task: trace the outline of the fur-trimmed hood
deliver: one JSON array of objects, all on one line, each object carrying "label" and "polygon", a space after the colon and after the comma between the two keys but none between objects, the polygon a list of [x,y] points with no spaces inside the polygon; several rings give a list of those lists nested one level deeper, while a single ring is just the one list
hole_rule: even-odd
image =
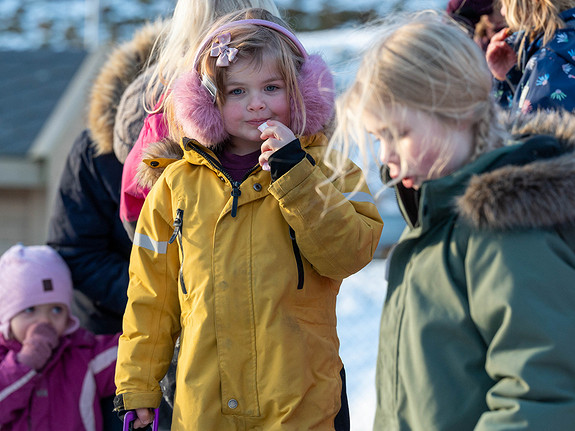
[{"label": "fur-trimmed hood", "polygon": [[[457,201],[459,214],[474,227],[498,230],[507,230],[517,228],[550,228],[558,226],[575,224],[575,115],[565,112],[541,112],[532,116],[517,118],[511,128],[513,136],[517,138],[538,135],[548,135],[546,139],[548,145],[530,150],[533,154],[522,154],[521,157],[529,159],[526,163],[505,162],[505,158],[501,161],[503,166],[472,177],[465,192]],[[541,147],[547,154],[539,154]]]},{"label": "fur-trimmed hood", "polygon": [[172,140],[166,138],[158,142],[150,143],[148,147],[143,151],[142,158],[138,165],[137,169],[136,180],[140,187],[144,189],[150,189],[157,180],[167,165],[182,158],[184,153],[180,144]]},{"label": "fur-trimmed hood", "polygon": [[97,149],[97,154],[105,154],[113,152],[114,132],[114,126],[118,105],[125,90],[142,72],[146,66],[153,46],[164,25],[164,21],[158,21],[147,24],[137,31],[131,40],[120,45],[113,49],[106,62],[101,69],[91,89],[88,116],[88,127]]}]

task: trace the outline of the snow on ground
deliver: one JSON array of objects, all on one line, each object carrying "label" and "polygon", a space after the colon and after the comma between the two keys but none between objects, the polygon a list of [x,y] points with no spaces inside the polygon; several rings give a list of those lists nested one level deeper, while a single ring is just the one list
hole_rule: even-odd
[{"label": "snow on ground", "polygon": [[[383,1],[379,0],[355,0],[352,2],[345,0],[330,0],[328,5],[335,10],[353,10],[357,11],[373,9],[377,11],[381,14],[387,13],[394,8],[403,8],[410,11],[425,9],[444,9],[448,0],[387,0]],[[299,0],[275,0],[276,4],[282,8],[295,8],[310,13],[316,13],[322,10],[322,7],[328,2],[317,0],[309,0],[305,1]]]},{"label": "snow on ground", "polygon": [[338,330],[341,345],[340,352],[346,371],[347,391],[350,410],[351,424],[351,431],[367,431],[372,429],[375,410],[375,368],[379,336],[379,326],[381,313],[386,291],[385,271],[386,259],[375,259],[359,272],[344,280],[339,293],[337,306]]},{"label": "snow on ground", "polygon": [[[0,0],[0,49],[20,50],[46,48],[57,50],[82,48],[83,39],[88,46],[108,40],[114,34],[118,41],[129,38],[131,34],[142,22],[159,16],[168,17],[172,13],[176,0],[43,0]],[[329,0],[329,8],[334,11],[351,11],[374,10],[382,16],[393,10],[399,9],[409,11],[425,9],[444,9],[448,0],[356,0],[351,3],[346,0]],[[277,5],[282,9],[295,9],[314,14],[322,10],[328,2],[324,0],[276,0]],[[104,21],[108,23],[106,28]]]}]

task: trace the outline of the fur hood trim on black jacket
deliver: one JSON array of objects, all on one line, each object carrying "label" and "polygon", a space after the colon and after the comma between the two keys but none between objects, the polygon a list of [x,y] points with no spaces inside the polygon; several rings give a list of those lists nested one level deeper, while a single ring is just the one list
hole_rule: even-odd
[{"label": "fur hood trim on black jacket", "polygon": [[540,113],[516,119],[511,128],[514,137],[541,135],[549,135],[548,141],[558,140],[559,154],[546,158],[539,158],[534,152],[534,160],[522,165],[509,165],[472,177],[465,193],[457,201],[459,214],[474,227],[495,230],[546,228],[575,224],[575,115],[566,112]]},{"label": "fur hood trim on black jacket", "polygon": [[104,65],[100,71],[91,89],[88,117],[88,127],[97,148],[97,154],[105,154],[113,152],[114,132],[114,124],[118,105],[125,90],[147,66],[149,57],[153,46],[164,25],[162,20],[147,24],[137,31],[131,40],[120,45],[113,49]]}]

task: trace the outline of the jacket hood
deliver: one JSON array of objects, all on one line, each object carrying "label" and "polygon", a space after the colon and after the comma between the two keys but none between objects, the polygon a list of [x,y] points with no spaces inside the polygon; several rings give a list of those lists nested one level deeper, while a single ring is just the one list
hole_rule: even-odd
[{"label": "jacket hood", "polygon": [[182,158],[183,154],[182,147],[175,141],[166,138],[161,141],[150,143],[147,148],[143,151],[142,160],[138,165],[137,169],[136,178],[138,185],[144,189],[150,189],[157,180],[165,168],[169,164]]},{"label": "jacket hood", "polygon": [[104,154],[113,152],[114,134],[114,125],[117,111],[122,95],[128,86],[134,81],[147,65],[152,48],[164,25],[163,20],[144,25],[134,36],[133,39],[114,48],[100,71],[91,89],[88,116],[88,127],[97,148],[97,154]]},{"label": "jacket hood", "polygon": [[542,146],[536,146],[531,149],[531,154],[521,154],[529,161],[517,163],[510,161],[506,163],[505,159],[498,161],[501,166],[485,173],[473,176],[465,192],[457,201],[459,214],[474,227],[496,230],[547,228],[563,225],[575,224],[575,143],[575,115],[564,112],[541,112],[530,116],[526,116],[516,119],[511,128],[515,140],[511,144],[518,142],[524,137],[540,135],[539,142],[547,142]]}]

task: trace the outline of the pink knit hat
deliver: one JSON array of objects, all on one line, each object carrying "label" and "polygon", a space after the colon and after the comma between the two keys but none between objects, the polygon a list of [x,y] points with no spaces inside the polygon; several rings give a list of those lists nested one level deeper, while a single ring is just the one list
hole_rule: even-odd
[{"label": "pink knit hat", "polygon": [[72,297],[72,281],[69,269],[65,262],[55,250],[48,246],[25,246],[18,244],[6,251],[0,258],[0,331],[6,339],[10,337],[10,321],[15,315],[29,307],[50,303],[62,303],[68,307],[69,319],[68,326],[63,335],[70,334],[79,327],[79,319],[71,314],[70,305]]}]

